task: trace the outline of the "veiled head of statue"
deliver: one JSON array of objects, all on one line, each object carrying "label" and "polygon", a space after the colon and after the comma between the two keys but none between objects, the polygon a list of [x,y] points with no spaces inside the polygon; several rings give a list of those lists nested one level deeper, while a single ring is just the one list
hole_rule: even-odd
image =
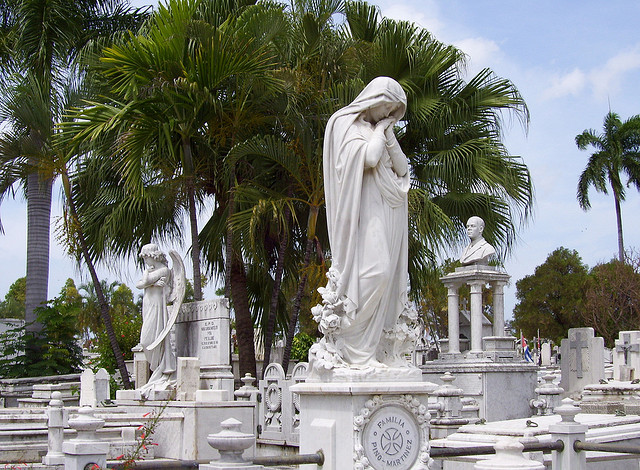
[{"label": "veiled head of statue", "polygon": [[[389,77],[376,77],[367,85],[351,104],[349,107],[355,106],[360,112],[371,109],[380,107],[387,104],[392,106],[386,116],[393,116],[396,120],[400,120],[404,116],[407,100],[406,95],[401,85],[395,80]],[[381,114],[387,114],[385,109]]]}]

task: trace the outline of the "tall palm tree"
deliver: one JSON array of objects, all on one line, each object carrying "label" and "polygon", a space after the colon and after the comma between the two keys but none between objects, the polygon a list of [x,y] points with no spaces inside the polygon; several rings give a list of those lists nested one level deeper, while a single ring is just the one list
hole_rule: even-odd
[{"label": "tall palm tree", "polygon": [[[607,182],[613,193],[616,216],[618,239],[618,255],[621,262],[625,261],[621,208],[621,202],[625,200],[626,193],[625,187],[634,186],[640,191],[640,115],[633,116],[622,122],[618,114],[610,112],[605,117],[603,127],[603,133],[598,133],[592,129],[585,130],[575,138],[576,144],[581,151],[593,147],[595,151],[591,154],[587,166],[580,175],[577,188],[577,197],[580,207],[585,211],[591,208],[588,192],[592,185],[597,192],[608,194]],[[622,181],[622,174],[626,174],[626,184]]]},{"label": "tall palm tree", "polygon": [[53,128],[62,111],[60,94],[63,84],[77,77],[77,57],[90,46],[94,47],[102,39],[139,25],[144,16],[139,10],[131,11],[123,1],[82,0],[78,1],[10,0],[2,3],[0,10],[0,60],[3,66],[0,75],[2,87],[0,102],[2,122],[8,125],[2,136],[2,167],[0,171],[0,198],[12,192],[16,182],[22,181],[27,195],[27,270],[26,319],[29,329],[38,332],[41,327],[35,320],[33,309],[47,300],[49,253],[49,234],[52,180],[55,176],[55,167],[52,161],[52,146]]},{"label": "tall palm tree", "polygon": [[[224,158],[229,149],[252,134],[252,129],[264,121],[265,102],[276,82],[269,73],[273,65],[269,48],[274,16],[280,10],[271,6],[246,5],[242,2],[217,2],[206,0],[172,0],[158,9],[141,33],[104,50],[99,75],[105,90],[77,112],[75,121],[66,126],[65,130],[77,144],[88,142],[99,147],[101,155],[114,154],[113,161],[132,199],[143,200],[149,185],[166,184],[180,190],[173,202],[187,211],[190,221],[195,290],[200,279],[200,242],[196,218],[198,206],[211,194],[215,197],[214,223],[215,230],[208,243],[216,245],[228,238],[225,219],[233,200],[230,182],[242,177],[241,173],[225,166]],[[234,278],[231,284],[233,305],[243,346],[241,350],[241,372],[255,374],[255,359],[253,349],[253,327],[246,290],[246,272],[240,248],[235,248],[229,257],[215,249],[208,251],[210,264],[220,263]],[[112,232],[108,239],[117,246],[119,242]],[[265,34],[255,34],[260,24]]]}]

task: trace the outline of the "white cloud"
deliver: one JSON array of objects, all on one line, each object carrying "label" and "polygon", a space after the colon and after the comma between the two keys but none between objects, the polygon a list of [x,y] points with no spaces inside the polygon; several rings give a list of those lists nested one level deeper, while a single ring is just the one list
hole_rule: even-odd
[{"label": "white cloud", "polygon": [[543,99],[554,99],[569,95],[576,95],[583,91],[583,90],[587,84],[587,77],[585,73],[576,67],[573,71],[563,75],[558,75],[551,77],[551,84],[543,93]]},{"label": "white cloud", "polygon": [[605,65],[593,70],[590,74],[589,78],[595,95],[600,98],[604,98],[613,93],[619,90],[626,74],[634,70],[640,69],[640,47],[636,46],[633,50],[625,51],[618,54],[607,61]]},{"label": "white cloud", "polygon": [[500,47],[495,41],[482,37],[473,37],[455,41],[454,45],[462,51],[468,56],[468,71],[472,74],[486,67],[494,69],[496,64],[502,61],[502,53]]},{"label": "white cloud", "polygon": [[382,16],[388,18],[396,20],[409,21],[427,30],[438,38],[445,26],[439,18],[439,10],[435,1],[431,0],[424,0],[418,3],[414,6],[411,2],[399,2],[391,0],[384,0],[376,2],[380,7]]},{"label": "white cloud", "polygon": [[604,64],[587,71],[577,68],[565,74],[552,75],[549,79],[550,83],[542,94],[542,98],[546,100],[561,98],[567,96],[576,96],[588,89],[597,99],[604,99],[617,93],[621,88],[629,73],[640,69],[640,46],[636,46],[634,49],[621,52],[607,60]]}]

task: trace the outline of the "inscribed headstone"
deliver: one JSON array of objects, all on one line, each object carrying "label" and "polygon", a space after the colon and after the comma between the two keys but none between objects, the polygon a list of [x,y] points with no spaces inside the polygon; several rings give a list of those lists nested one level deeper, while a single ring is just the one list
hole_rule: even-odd
[{"label": "inscribed headstone", "polygon": [[593,328],[571,328],[568,333],[568,338],[561,340],[561,365],[562,377],[560,386],[569,394],[581,391],[585,385],[597,383],[604,378],[604,341],[602,337],[595,337]]},{"label": "inscribed headstone", "polygon": [[203,388],[211,390],[226,390],[229,397],[233,397],[233,375],[231,371],[230,328],[228,299],[219,299],[194,302],[183,304],[175,324],[175,340],[176,356],[181,357],[197,357],[200,362],[200,377]]}]

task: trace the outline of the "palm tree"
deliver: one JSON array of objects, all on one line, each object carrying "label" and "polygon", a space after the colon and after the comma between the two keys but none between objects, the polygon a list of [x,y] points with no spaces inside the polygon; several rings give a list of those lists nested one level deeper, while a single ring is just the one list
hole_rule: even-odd
[{"label": "palm tree", "polygon": [[[197,299],[202,297],[198,287],[200,279],[200,241],[196,219],[198,206],[210,195],[214,195],[214,219],[204,230],[205,247],[215,246],[207,252],[209,264],[222,266],[233,278],[231,285],[233,303],[239,334],[242,338],[241,373],[255,373],[255,359],[253,349],[253,324],[248,303],[246,272],[241,249],[227,234],[226,217],[233,206],[232,182],[242,178],[242,173],[224,165],[224,157],[234,145],[252,135],[254,127],[262,125],[268,115],[266,101],[277,82],[268,73],[273,66],[269,48],[274,26],[273,18],[280,10],[271,6],[235,4],[202,0],[175,0],[159,7],[141,34],[104,50],[101,66],[97,72],[104,91],[75,114],[76,120],[64,128],[75,143],[90,142],[104,156],[112,154],[116,169],[125,184],[130,200],[142,201],[149,186],[165,184],[178,190],[174,204],[188,213],[191,223],[191,250]],[[216,249],[226,239],[235,250],[229,253]],[[113,246],[122,247],[114,233],[107,235]],[[256,27],[262,25],[265,35],[256,34]],[[209,240],[207,229],[213,226],[214,231]]]},{"label": "palm tree", "polygon": [[625,262],[621,208],[621,202],[625,200],[626,195],[625,184],[622,180],[621,173],[625,173],[627,178],[626,187],[633,185],[640,191],[640,115],[633,116],[623,122],[616,113],[610,112],[605,117],[603,127],[603,133],[599,134],[594,129],[588,129],[576,136],[575,141],[580,150],[585,150],[592,146],[595,151],[591,155],[587,165],[580,176],[577,189],[577,197],[580,207],[585,211],[591,208],[588,192],[592,185],[597,192],[608,194],[607,182],[613,193],[616,215],[618,238],[618,255],[621,262]]},{"label": "palm tree", "polygon": [[[28,324],[35,319],[33,309],[47,300],[48,282],[50,211],[51,203],[51,189],[55,171],[51,149],[54,125],[62,111],[61,86],[76,79],[78,70],[75,60],[89,47],[95,47],[102,39],[138,25],[145,16],[138,10],[131,12],[124,3],[117,0],[102,2],[94,0],[65,1],[17,0],[3,2],[0,14],[0,60],[3,65],[1,77],[2,87],[0,105],[2,121],[8,125],[1,142],[0,199],[13,192],[15,183],[21,181],[26,188],[27,202],[27,274],[26,319]],[[34,321],[29,328],[36,332],[40,330],[41,326]]]},{"label": "palm tree", "polygon": [[[408,92],[409,108],[402,127],[397,129],[400,141],[410,160],[414,177],[410,198],[410,277],[414,298],[419,296],[421,285],[430,278],[437,254],[462,242],[461,229],[469,215],[478,214],[487,220],[487,236],[494,242],[501,242],[504,255],[513,243],[516,226],[528,217],[533,197],[529,172],[519,158],[510,156],[501,143],[501,112],[513,112],[527,125],[528,111],[514,84],[485,70],[466,82],[460,77],[465,55],[456,48],[439,43],[428,32],[408,23],[381,19],[376,8],[363,2],[327,2],[295,2],[292,13],[293,45],[281,49],[281,57],[289,80],[290,103],[282,120],[290,125],[279,136],[259,138],[234,150],[277,163],[285,171],[287,184],[280,193],[256,179],[237,189],[239,195],[255,197],[253,207],[233,218],[239,227],[254,227],[265,212],[279,212],[273,216],[282,220],[285,208],[291,208],[298,222],[307,219],[308,225],[298,224],[306,240],[300,248],[305,254],[298,271],[298,289],[288,293],[291,311],[285,356],[294,334],[302,296],[313,292],[323,277],[317,276],[312,286],[305,287],[312,250],[322,259],[323,249],[317,249],[316,224],[324,225],[321,209],[323,199],[321,143],[324,125],[334,111],[352,101],[365,84],[375,76],[384,75],[396,78]],[[344,12],[347,21],[341,30],[329,20],[334,14]],[[309,209],[306,213],[294,207],[301,203]]]}]

